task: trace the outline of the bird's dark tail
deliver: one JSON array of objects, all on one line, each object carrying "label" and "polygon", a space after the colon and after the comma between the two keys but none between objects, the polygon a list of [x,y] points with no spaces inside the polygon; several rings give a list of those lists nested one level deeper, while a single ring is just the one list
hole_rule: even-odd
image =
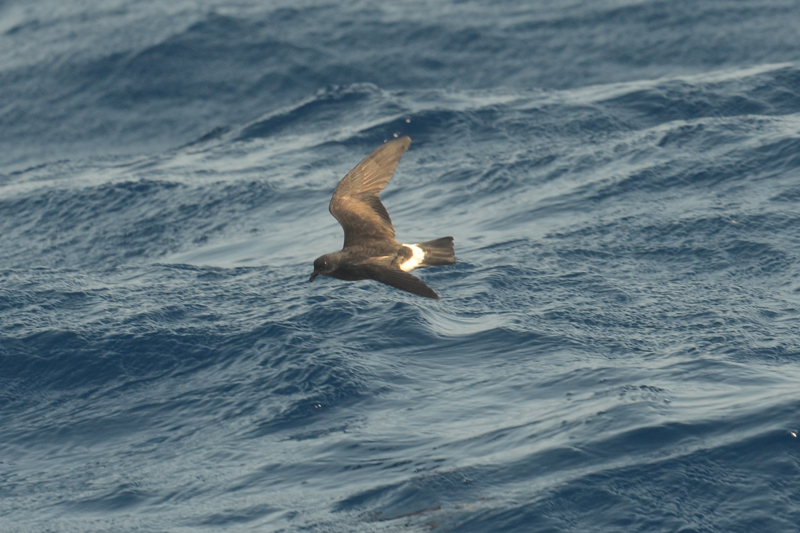
[{"label": "bird's dark tail", "polygon": [[436,266],[454,264],[456,263],[454,248],[454,241],[452,237],[445,237],[425,242],[416,244],[424,252],[424,256],[418,267]]}]

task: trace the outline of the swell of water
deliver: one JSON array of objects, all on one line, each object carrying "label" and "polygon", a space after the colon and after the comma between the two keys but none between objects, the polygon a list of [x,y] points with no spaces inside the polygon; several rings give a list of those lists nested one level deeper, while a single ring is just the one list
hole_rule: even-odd
[{"label": "swell of water", "polygon": [[[4,531],[215,530],[232,531],[791,531],[800,518],[798,440],[799,316],[800,72],[789,37],[798,18],[788,2],[735,7],[719,2],[584,2],[496,5],[419,3],[390,9],[363,3],[224,6],[216,3],[37,4],[1,3],[2,80],[0,204],[0,527]],[[459,264],[416,272],[444,298],[430,302],[372,282],[308,281],[313,257],[340,247],[341,230],[325,208],[338,179],[382,141],[407,133],[414,141],[382,197],[403,243],[454,235]],[[758,34],[757,44],[736,37]]]}]

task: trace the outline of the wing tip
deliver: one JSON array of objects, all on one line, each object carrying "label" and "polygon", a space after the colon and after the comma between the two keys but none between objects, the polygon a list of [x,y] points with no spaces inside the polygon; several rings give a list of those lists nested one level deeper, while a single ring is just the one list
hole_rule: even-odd
[{"label": "wing tip", "polygon": [[388,139],[384,141],[384,146],[392,144],[398,146],[402,147],[402,153],[404,153],[408,150],[410,145],[412,142],[411,138],[407,134],[399,137]]}]

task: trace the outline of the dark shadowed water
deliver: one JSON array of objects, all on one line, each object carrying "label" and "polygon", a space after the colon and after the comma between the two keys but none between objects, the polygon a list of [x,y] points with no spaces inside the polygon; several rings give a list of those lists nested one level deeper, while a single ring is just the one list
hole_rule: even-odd
[{"label": "dark shadowed water", "polygon": [[[717,532],[796,531],[800,522],[800,13],[795,1],[647,1],[349,2],[0,0],[0,532],[403,532]],[[315,256],[340,249],[343,232],[326,208],[337,181],[375,147],[399,134],[414,140],[383,196],[402,243],[453,235],[459,264],[416,272],[443,297],[430,301],[369,281],[308,280]]]}]

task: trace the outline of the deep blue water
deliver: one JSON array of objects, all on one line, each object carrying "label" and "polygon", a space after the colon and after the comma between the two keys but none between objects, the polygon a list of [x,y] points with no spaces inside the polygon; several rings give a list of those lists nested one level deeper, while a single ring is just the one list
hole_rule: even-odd
[{"label": "deep blue water", "polygon": [[[0,532],[218,531],[689,532],[798,531],[800,515],[800,12],[795,1],[588,1],[408,2],[0,0]],[[325,277],[308,284],[314,257],[340,249],[343,232],[326,208],[337,181],[370,151],[397,134],[414,140],[383,196],[402,243],[453,235],[459,264],[416,272],[443,297],[430,301],[372,282],[347,283]]]}]

